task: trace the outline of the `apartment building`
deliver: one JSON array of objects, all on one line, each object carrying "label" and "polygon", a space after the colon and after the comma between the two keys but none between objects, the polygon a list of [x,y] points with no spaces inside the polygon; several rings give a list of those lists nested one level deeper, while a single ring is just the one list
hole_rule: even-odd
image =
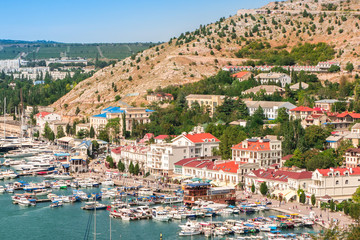
[{"label": "apartment building", "polygon": [[349,168],[354,168],[360,166],[360,148],[350,148],[348,149],[347,149],[344,156],[345,160],[344,165]]},{"label": "apartment building", "polygon": [[285,102],[265,101],[245,101],[245,103],[249,111],[250,116],[252,116],[258,109],[260,107],[263,109],[265,118],[272,120],[276,119],[278,116],[278,110],[281,108],[285,108],[286,111],[289,115],[290,109],[297,107],[289,102]]},{"label": "apartment building", "polygon": [[254,138],[252,139],[247,139],[232,147],[232,160],[239,162],[254,163],[258,164],[260,168],[268,167],[274,164],[281,166],[282,164],[281,160],[282,156],[282,148],[280,140],[261,138]]},{"label": "apartment building", "polygon": [[298,106],[300,107],[296,107],[290,110],[290,118],[294,119],[299,119],[303,120],[313,113],[315,109],[304,106]]},{"label": "apartment building", "polygon": [[150,147],[149,146],[139,145],[130,145],[126,146],[122,146],[111,150],[111,155],[113,159],[116,164],[120,161],[124,164],[126,169],[128,169],[131,162],[135,165],[138,164],[141,171],[147,172],[146,164],[147,162],[147,153],[150,149]]},{"label": "apartment building", "polygon": [[225,98],[225,96],[221,95],[203,95],[195,94],[191,94],[186,97],[186,99],[187,103],[190,108],[192,104],[196,102],[201,106],[199,107],[204,107],[208,108],[211,117],[213,115],[216,109],[216,107],[222,105]]},{"label": "apartment building", "polygon": [[259,81],[262,85],[264,85],[272,83],[280,84],[283,89],[287,84],[290,85],[291,83],[291,78],[289,75],[282,73],[277,73],[272,72],[268,73],[260,73],[259,75],[255,76],[255,79]]},{"label": "apartment building", "polygon": [[308,193],[313,194],[317,197],[322,197],[327,195],[336,200],[343,200],[351,198],[353,194],[359,186],[360,180],[360,167],[356,167],[354,168],[338,168],[320,169],[316,169],[312,174],[312,181],[308,188]]}]

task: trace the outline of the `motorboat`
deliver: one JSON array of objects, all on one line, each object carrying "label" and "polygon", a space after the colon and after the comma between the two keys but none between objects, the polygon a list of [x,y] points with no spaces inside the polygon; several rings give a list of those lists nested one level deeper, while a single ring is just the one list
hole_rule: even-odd
[{"label": "motorboat", "polygon": [[168,214],[167,212],[159,210],[159,208],[156,208],[152,209],[152,216],[154,220],[159,221],[165,222],[171,220],[171,218]]},{"label": "motorboat", "polygon": [[0,185],[0,193],[4,193],[5,191],[5,190],[4,186]]},{"label": "motorboat", "polygon": [[23,197],[22,197],[17,201],[18,205],[23,206],[30,206],[31,203],[30,202],[27,198]]},{"label": "motorboat", "polygon": [[114,186],[115,185],[114,181],[110,180],[106,180],[100,184],[103,186]]},{"label": "motorboat", "polygon": [[153,191],[150,189],[145,188],[141,188],[138,192],[138,196],[149,196],[153,195]]},{"label": "motorboat", "polygon": [[103,204],[96,202],[88,202],[84,205],[86,206],[81,207],[81,209],[86,210],[103,210],[107,208],[107,206]]},{"label": "motorboat", "polygon": [[50,208],[54,208],[61,207],[63,206],[62,202],[58,201],[53,202],[50,206]]}]

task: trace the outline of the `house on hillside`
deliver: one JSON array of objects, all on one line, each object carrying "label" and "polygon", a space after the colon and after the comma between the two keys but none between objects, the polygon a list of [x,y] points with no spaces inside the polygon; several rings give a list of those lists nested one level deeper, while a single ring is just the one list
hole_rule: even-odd
[{"label": "house on hillside", "polygon": [[255,79],[259,81],[262,85],[270,84],[272,83],[279,84],[284,88],[287,84],[290,85],[291,83],[291,78],[289,75],[282,73],[277,73],[272,72],[268,73],[260,73],[259,75],[255,76]]},{"label": "house on hillside", "polygon": [[249,111],[250,116],[252,116],[257,110],[260,106],[263,109],[265,117],[270,120],[275,120],[278,116],[278,110],[284,107],[287,113],[289,113],[290,109],[297,107],[289,102],[285,102],[265,101],[245,101],[245,103]]},{"label": "house on hillside", "polygon": [[221,95],[203,95],[195,94],[191,94],[185,97],[189,108],[191,108],[191,105],[196,102],[201,106],[199,107],[204,107],[208,108],[211,117],[213,115],[216,109],[216,107],[222,105],[225,98],[225,96]]},{"label": "house on hillside", "polygon": [[292,91],[296,91],[302,89],[306,89],[310,86],[306,83],[304,82],[300,82],[295,84],[294,84],[290,86],[290,88]]},{"label": "house on hillside", "polygon": [[248,71],[243,71],[230,75],[233,77],[239,80],[239,82],[241,82],[249,79],[250,78],[252,73]]},{"label": "house on hillside", "polygon": [[265,95],[272,95],[276,93],[277,93],[281,96],[283,96],[285,93],[285,89],[275,85],[259,85],[261,86],[257,86],[244,91],[243,94],[255,94],[259,92],[264,91],[265,93]]},{"label": "house on hillside", "polygon": [[174,100],[174,98],[172,94],[166,93],[151,93],[146,96],[146,100],[150,102],[150,103],[153,102],[166,101],[164,100],[170,101]]}]

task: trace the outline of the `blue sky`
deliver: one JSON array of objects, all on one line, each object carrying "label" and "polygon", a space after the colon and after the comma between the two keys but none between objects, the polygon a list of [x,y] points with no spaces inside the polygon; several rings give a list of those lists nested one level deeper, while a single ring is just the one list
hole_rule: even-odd
[{"label": "blue sky", "polygon": [[97,42],[149,42],[168,41],[171,37],[176,36],[183,32],[192,31],[200,25],[214,22],[220,18],[236,14],[237,9],[246,8],[256,8],[267,4],[271,0],[182,0],[178,1],[170,0],[139,0],[135,1],[115,0],[64,0],[60,1],[48,0],[3,0],[1,4],[0,25],[0,39],[33,40],[50,40],[64,42],[90,43]]}]

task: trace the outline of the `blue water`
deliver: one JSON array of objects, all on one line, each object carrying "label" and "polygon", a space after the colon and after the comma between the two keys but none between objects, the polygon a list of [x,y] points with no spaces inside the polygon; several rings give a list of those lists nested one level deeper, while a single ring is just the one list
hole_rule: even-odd
[{"label": "blue water", "polygon": [[[85,204],[79,202],[65,205],[59,208],[49,208],[50,203],[39,203],[34,207],[22,207],[11,203],[11,194],[3,193],[0,197],[0,240],[7,239],[11,240],[34,239],[38,240],[47,239],[55,240],[70,239],[84,239],[89,217],[94,211],[84,211],[79,208]],[[159,239],[160,233],[162,233],[164,239],[205,239],[205,236],[182,237],[178,236],[180,221],[177,220],[166,223],[152,220],[144,220],[127,222],[119,219],[111,219],[112,235],[112,239]],[[96,214],[96,239],[110,239],[110,223],[109,212],[105,210],[99,210]],[[249,215],[241,214],[237,216],[229,217],[234,219],[247,218],[252,218],[258,216],[266,216],[279,214],[278,212],[270,211]],[[10,180],[0,182],[1,185],[11,182],[21,180],[28,182],[39,182],[44,179],[41,177],[21,177],[20,179]],[[70,195],[72,191],[70,188],[66,190],[53,190],[53,193],[60,195]],[[94,221],[91,222],[91,232],[88,239],[94,239]],[[82,189],[89,193],[99,192],[101,189],[94,188],[92,189]],[[296,229],[292,232],[313,231],[310,229]],[[215,217],[212,221],[220,221],[225,219],[222,217]],[[205,218],[198,221],[211,221]],[[103,201],[106,205],[110,201]]]}]

